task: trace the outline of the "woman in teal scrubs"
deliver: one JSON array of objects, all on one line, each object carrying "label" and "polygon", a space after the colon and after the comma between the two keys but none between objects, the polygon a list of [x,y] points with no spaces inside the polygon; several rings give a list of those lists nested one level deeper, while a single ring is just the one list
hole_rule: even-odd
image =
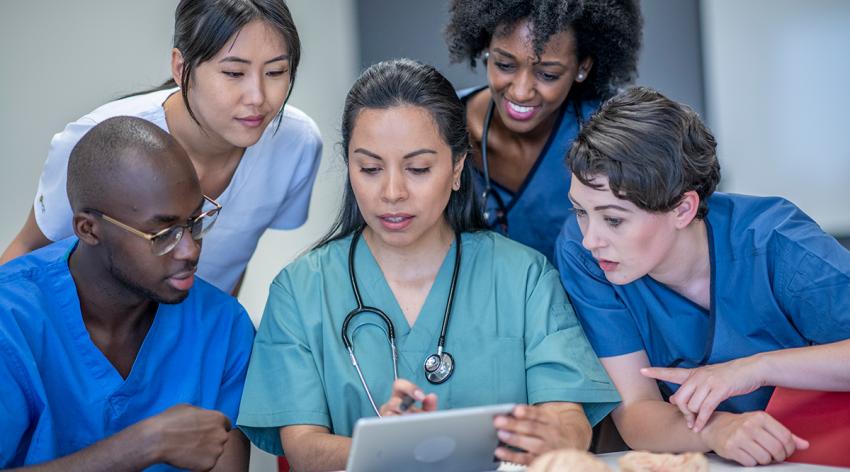
[{"label": "woman in teal scrubs", "polygon": [[[376,64],[363,73],[347,96],[342,125],[343,148],[348,174],[341,215],[328,236],[317,247],[285,268],[274,281],[253,352],[238,423],[256,445],[275,454],[285,454],[295,469],[340,469],[345,466],[353,427],[358,418],[401,413],[401,401],[406,395],[419,401],[408,412],[511,402],[529,405],[517,407],[512,417],[499,417],[494,421],[503,442],[526,450],[525,454],[499,447],[494,453],[501,459],[526,464],[542,452],[563,447],[588,448],[591,424],[601,420],[620,399],[590,347],[561,286],[557,273],[542,254],[483,228],[469,170],[464,161],[469,147],[463,108],[450,83],[431,67],[405,59]],[[425,371],[426,358],[440,351],[443,365],[452,364],[448,378]],[[347,317],[358,305],[349,270],[353,270],[362,304],[384,311],[386,320],[372,311]],[[398,355],[396,367],[387,334],[392,325]],[[341,335],[349,338],[359,369],[355,368]],[[439,339],[445,324],[445,342]]]},{"label": "woman in teal scrubs", "polygon": [[611,416],[631,448],[673,452],[710,451],[748,466],[780,461],[809,444],[763,411],[775,386],[802,389],[849,391],[850,381],[850,253],[793,204],[781,198],[715,193],[720,175],[713,136],[694,112],[650,89],[635,88],[609,100],[580,132],[569,158],[573,181],[569,193],[577,216],[568,220],[557,243],[557,258],[562,279],[589,338],[624,400]]}]

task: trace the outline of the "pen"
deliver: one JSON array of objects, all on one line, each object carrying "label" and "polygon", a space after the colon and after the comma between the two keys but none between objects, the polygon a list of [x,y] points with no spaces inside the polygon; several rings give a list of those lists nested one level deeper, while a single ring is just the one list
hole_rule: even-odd
[{"label": "pen", "polygon": [[404,394],[402,402],[400,406],[400,410],[403,412],[407,411],[413,404],[416,400],[411,396]]}]

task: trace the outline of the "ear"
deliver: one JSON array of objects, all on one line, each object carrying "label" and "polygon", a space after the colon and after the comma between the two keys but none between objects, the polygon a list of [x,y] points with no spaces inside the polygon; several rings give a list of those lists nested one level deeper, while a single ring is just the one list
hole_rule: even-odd
[{"label": "ear", "polygon": [[700,203],[700,198],[696,191],[691,191],[685,192],[678,205],[673,209],[673,213],[675,221],[675,227],[678,229],[682,229],[686,227],[695,219]]},{"label": "ear", "polygon": [[181,51],[177,48],[173,48],[171,54],[171,69],[172,77],[178,86],[182,88],[182,76],[184,65],[184,59]]},{"label": "ear", "polygon": [[100,227],[99,222],[93,214],[82,212],[76,212],[73,216],[72,223],[74,232],[80,241],[90,246],[98,245],[100,241],[99,232]]},{"label": "ear", "polygon": [[468,154],[469,153],[464,153],[454,164],[452,179],[452,188],[455,192],[460,189],[460,179],[463,169],[465,165],[465,160]]},{"label": "ear", "polygon": [[583,82],[588,76],[593,65],[593,61],[592,57],[588,56],[579,63],[578,71],[576,77],[575,81],[579,83]]}]

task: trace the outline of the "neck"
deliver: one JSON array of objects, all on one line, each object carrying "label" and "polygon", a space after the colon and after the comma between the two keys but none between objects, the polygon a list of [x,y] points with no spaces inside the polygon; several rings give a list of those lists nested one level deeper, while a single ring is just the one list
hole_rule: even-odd
[{"label": "neck", "polygon": [[454,233],[450,226],[444,221],[411,244],[401,247],[388,245],[367,226],[363,233],[364,238],[384,274],[385,278],[397,280],[408,280],[433,277],[439,269],[454,239]]},{"label": "neck", "polygon": [[132,291],[114,277],[108,269],[108,261],[100,254],[95,253],[92,248],[80,242],[69,258],[69,268],[76,287],[80,303],[80,307],[84,322],[90,329],[94,324],[99,328],[114,332],[124,331],[149,321],[158,306],[155,302]]},{"label": "neck", "polygon": [[698,304],[705,306],[710,282],[710,262],[707,231],[706,223],[702,220],[695,220],[680,232],[663,262],[650,272],[650,277],[662,283]]},{"label": "neck", "polygon": [[197,169],[213,169],[230,165],[232,159],[238,159],[244,152],[244,148],[239,148],[227,142],[220,137],[201,127],[189,113],[180,91],[177,91],[168,97],[163,104],[164,111],[170,134],[177,140],[186,151],[193,163]]}]

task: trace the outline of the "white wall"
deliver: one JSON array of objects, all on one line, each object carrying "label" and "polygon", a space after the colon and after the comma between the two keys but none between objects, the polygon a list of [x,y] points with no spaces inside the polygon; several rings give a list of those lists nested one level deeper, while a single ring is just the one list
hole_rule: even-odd
[{"label": "white wall", "polygon": [[850,3],[845,0],[703,0],[702,7],[708,117],[719,143],[724,191],[783,196],[793,201],[831,233],[850,235],[850,147],[847,140],[850,133],[850,80]]},{"label": "white wall", "polygon": [[[66,124],[99,105],[124,94],[157,85],[168,77],[173,15],[177,0],[30,0],[24,1],[0,0],[0,42],[3,46],[4,56],[0,66],[0,164],[0,252],[8,245],[23,223],[30,208],[51,136]],[[314,1],[308,0],[288,0],[302,39],[303,55],[291,103],[308,113],[318,124],[325,142],[324,161],[320,169],[307,224],[295,231],[270,231],[262,238],[247,273],[240,298],[256,323],[261,315],[271,280],[286,263],[316,240],[327,228],[336,212],[342,173],[336,145],[343,100],[358,71],[359,60],[353,0]],[[251,471],[275,470],[274,459],[265,455],[253,455]]]}]

